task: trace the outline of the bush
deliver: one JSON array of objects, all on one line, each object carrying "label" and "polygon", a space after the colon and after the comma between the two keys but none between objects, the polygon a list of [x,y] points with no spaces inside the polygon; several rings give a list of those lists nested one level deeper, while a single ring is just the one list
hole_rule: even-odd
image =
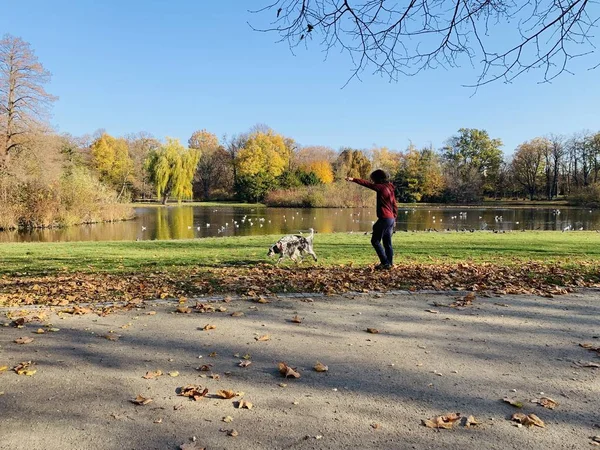
[{"label": "bush", "polygon": [[370,190],[352,183],[344,182],[338,182],[338,183],[324,184],[313,186],[305,186],[291,189],[277,190],[268,193],[264,201],[267,206],[284,207],[371,207],[375,206],[375,193]]},{"label": "bush", "polygon": [[590,185],[578,188],[573,189],[573,191],[568,195],[567,199],[570,204],[582,206],[593,207],[600,207],[600,183],[595,183]]}]

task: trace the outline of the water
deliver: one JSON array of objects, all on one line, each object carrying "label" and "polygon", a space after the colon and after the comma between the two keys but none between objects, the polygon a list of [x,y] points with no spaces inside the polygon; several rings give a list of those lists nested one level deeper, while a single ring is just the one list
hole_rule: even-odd
[{"label": "water", "polygon": [[[218,207],[196,206],[171,206],[167,207],[135,207],[137,219],[123,222],[74,226],[61,229],[0,232],[0,242],[41,241],[64,241],[151,240],[188,239],[217,236],[283,234],[303,232],[308,233],[311,227],[320,232],[365,232],[371,230],[372,223],[376,218],[374,209],[357,208],[337,209],[313,209],[222,206]],[[600,210],[561,207],[558,215],[553,208],[441,207],[399,208],[397,231],[421,231],[429,229],[445,230],[480,229],[497,230],[561,230],[565,228],[592,230],[600,229]]]}]

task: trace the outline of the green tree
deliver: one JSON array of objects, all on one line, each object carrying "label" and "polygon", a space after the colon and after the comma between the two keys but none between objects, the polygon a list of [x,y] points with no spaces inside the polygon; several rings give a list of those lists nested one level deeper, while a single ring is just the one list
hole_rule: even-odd
[{"label": "green tree", "polygon": [[436,198],[442,192],[444,184],[438,157],[431,148],[425,148],[418,151],[412,144],[405,153],[401,155],[398,171],[395,178],[396,189],[398,193],[398,200],[404,202],[417,202]]},{"label": "green tree", "polygon": [[118,139],[104,133],[93,142],[91,148],[92,166],[97,172],[101,181],[116,189],[119,193],[118,198],[121,198],[131,177],[134,167],[133,162],[129,155],[129,148],[126,140],[121,138]]},{"label": "green tree", "polygon": [[147,161],[147,168],[149,175],[151,181],[155,187],[158,196],[161,200],[163,205],[167,203],[169,197],[173,196],[179,200],[192,197],[192,183],[200,156],[200,152],[195,149],[185,149],[177,139],[167,138],[167,142],[158,149],[152,152]]},{"label": "green tree", "polygon": [[[461,128],[456,136],[451,137],[443,151],[443,156],[453,176],[459,176],[462,184],[470,181],[481,186],[482,191],[477,195],[494,194],[496,180],[503,157],[501,148],[503,144],[500,139],[492,139],[485,130]],[[473,174],[480,178],[479,180],[472,180]]]}]

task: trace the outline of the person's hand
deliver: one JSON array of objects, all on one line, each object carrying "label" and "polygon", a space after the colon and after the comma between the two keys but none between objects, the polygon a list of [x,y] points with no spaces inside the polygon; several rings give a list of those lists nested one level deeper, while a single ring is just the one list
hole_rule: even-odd
[{"label": "person's hand", "polygon": [[351,177],[345,177],[345,180],[348,181],[353,181],[353,178]]}]

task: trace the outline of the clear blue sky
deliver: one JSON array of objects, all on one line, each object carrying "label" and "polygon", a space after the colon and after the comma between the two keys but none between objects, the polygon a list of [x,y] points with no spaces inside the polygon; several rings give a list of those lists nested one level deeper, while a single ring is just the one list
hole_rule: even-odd
[{"label": "clear blue sky", "polygon": [[284,44],[276,44],[277,35],[254,33],[245,22],[259,19],[248,13],[247,8],[265,5],[269,0],[233,1],[89,0],[31,0],[13,3],[0,14],[0,34],[9,33],[30,42],[40,60],[54,76],[48,91],[60,97],[54,108],[53,123],[59,131],[80,135],[102,128],[116,136],[145,130],[160,138],[171,136],[186,141],[194,130],[205,128],[220,136],[245,131],[256,123],[264,123],[304,145],[348,146],[365,148],[376,145],[402,150],[411,141],[419,146],[431,144],[437,148],[461,127],[482,128],[505,143],[504,152],[510,154],[521,141],[552,132],[567,134],[586,129],[600,131],[600,90],[598,86],[600,70],[586,71],[587,65],[573,64],[576,76],[566,74],[551,84],[536,84],[541,75],[523,77],[511,85],[496,83],[481,89],[471,98],[473,91],[460,85],[475,80],[478,72],[465,62],[463,69],[431,71],[393,83],[365,72],[361,80],[341,89],[351,72],[351,62],[334,52],[327,61],[316,46],[298,50],[295,57]]}]

